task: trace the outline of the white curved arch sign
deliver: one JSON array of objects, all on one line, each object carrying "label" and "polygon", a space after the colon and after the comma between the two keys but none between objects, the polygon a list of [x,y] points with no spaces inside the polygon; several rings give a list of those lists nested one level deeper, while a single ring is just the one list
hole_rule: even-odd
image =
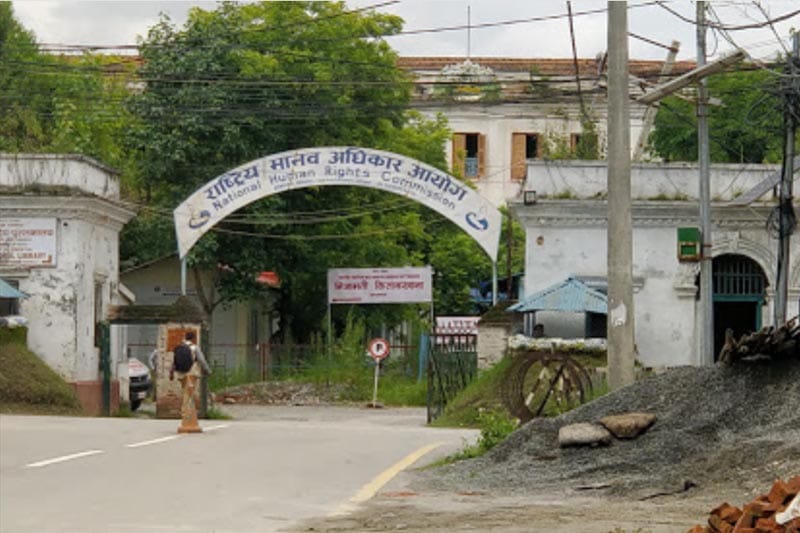
[{"label": "white curved arch sign", "polygon": [[315,147],[278,153],[246,163],[213,179],[194,192],[173,211],[180,258],[183,258],[200,237],[228,215],[250,203],[267,196],[291,190],[315,186],[342,185],[374,188],[405,196],[442,214],[474,238],[494,262],[497,255],[502,219],[500,212],[476,191],[452,176],[417,160],[389,152],[357,147]]}]

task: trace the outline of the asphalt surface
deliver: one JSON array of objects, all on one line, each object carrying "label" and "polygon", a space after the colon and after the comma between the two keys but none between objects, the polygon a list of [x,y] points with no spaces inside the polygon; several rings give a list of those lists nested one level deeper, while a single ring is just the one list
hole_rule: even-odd
[{"label": "asphalt surface", "polygon": [[9,533],[46,532],[97,532],[120,533],[148,531],[191,532],[268,532],[288,529],[309,518],[347,514],[374,495],[406,468],[419,466],[456,451],[477,437],[476,431],[426,428],[424,409],[376,409],[332,407],[231,406],[228,410],[236,419],[202,421],[204,434],[179,436],[176,432],[178,421],[143,418],[85,418],[0,415],[0,531]]}]

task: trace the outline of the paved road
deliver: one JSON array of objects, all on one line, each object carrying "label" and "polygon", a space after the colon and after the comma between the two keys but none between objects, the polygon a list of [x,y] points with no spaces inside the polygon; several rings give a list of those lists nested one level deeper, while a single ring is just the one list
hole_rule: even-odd
[{"label": "paved road", "polygon": [[0,529],[3,533],[84,532],[122,533],[137,532],[278,532],[308,518],[348,512],[359,502],[367,499],[404,467],[418,466],[459,449],[477,436],[475,431],[426,428],[424,409],[368,409],[333,407],[238,407],[230,409],[236,420],[203,421],[204,434],[177,436],[177,421],[147,419],[0,416]]}]

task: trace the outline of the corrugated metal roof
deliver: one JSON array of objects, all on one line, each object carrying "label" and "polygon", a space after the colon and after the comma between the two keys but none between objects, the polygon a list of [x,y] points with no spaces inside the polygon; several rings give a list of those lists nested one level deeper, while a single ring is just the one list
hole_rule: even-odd
[{"label": "corrugated metal roof", "polygon": [[607,314],[607,298],[605,294],[590,287],[576,278],[570,277],[564,281],[546,288],[527,297],[523,300],[509,307],[508,311],[521,312],[530,312],[542,310],[557,311],[588,312]]},{"label": "corrugated metal roof", "polygon": [[27,297],[27,295],[16,289],[0,278],[0,298],[23,298]]}]

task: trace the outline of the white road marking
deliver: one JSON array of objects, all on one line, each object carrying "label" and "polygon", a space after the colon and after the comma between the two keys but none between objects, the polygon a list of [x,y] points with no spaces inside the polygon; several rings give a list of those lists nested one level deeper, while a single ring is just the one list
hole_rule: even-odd
[{"label": "white road marking", "polygon": [[400,472],[414,463],[423,456],[444,444],[445,443],[439,442],[425,446],[410,454],[380,474],[369,483],[363,487],[345,504],[329,515],[330,517],[348,514],[354,510],[357,504],[365,502],[371,498],[385,485]]},{"label": "white road marking", "polygon": [[103,453],[103,450],[91,450],[77,453],[54,458],[36,462],[27,464],[26,467],[32,468],[36,468],[80,458]]},{"label": "white road marking", "polygon": [[170,441],[178,438],[178,435],[169,436],[145,441],[129,444],[125,446],[129,448],[135,448],[155,444]]},{"label": "white road marking", "polygon": [[202,428],[204,432],[209,431],[213,431],[229,427],[229,424],[221,424],[219,425]]}]

